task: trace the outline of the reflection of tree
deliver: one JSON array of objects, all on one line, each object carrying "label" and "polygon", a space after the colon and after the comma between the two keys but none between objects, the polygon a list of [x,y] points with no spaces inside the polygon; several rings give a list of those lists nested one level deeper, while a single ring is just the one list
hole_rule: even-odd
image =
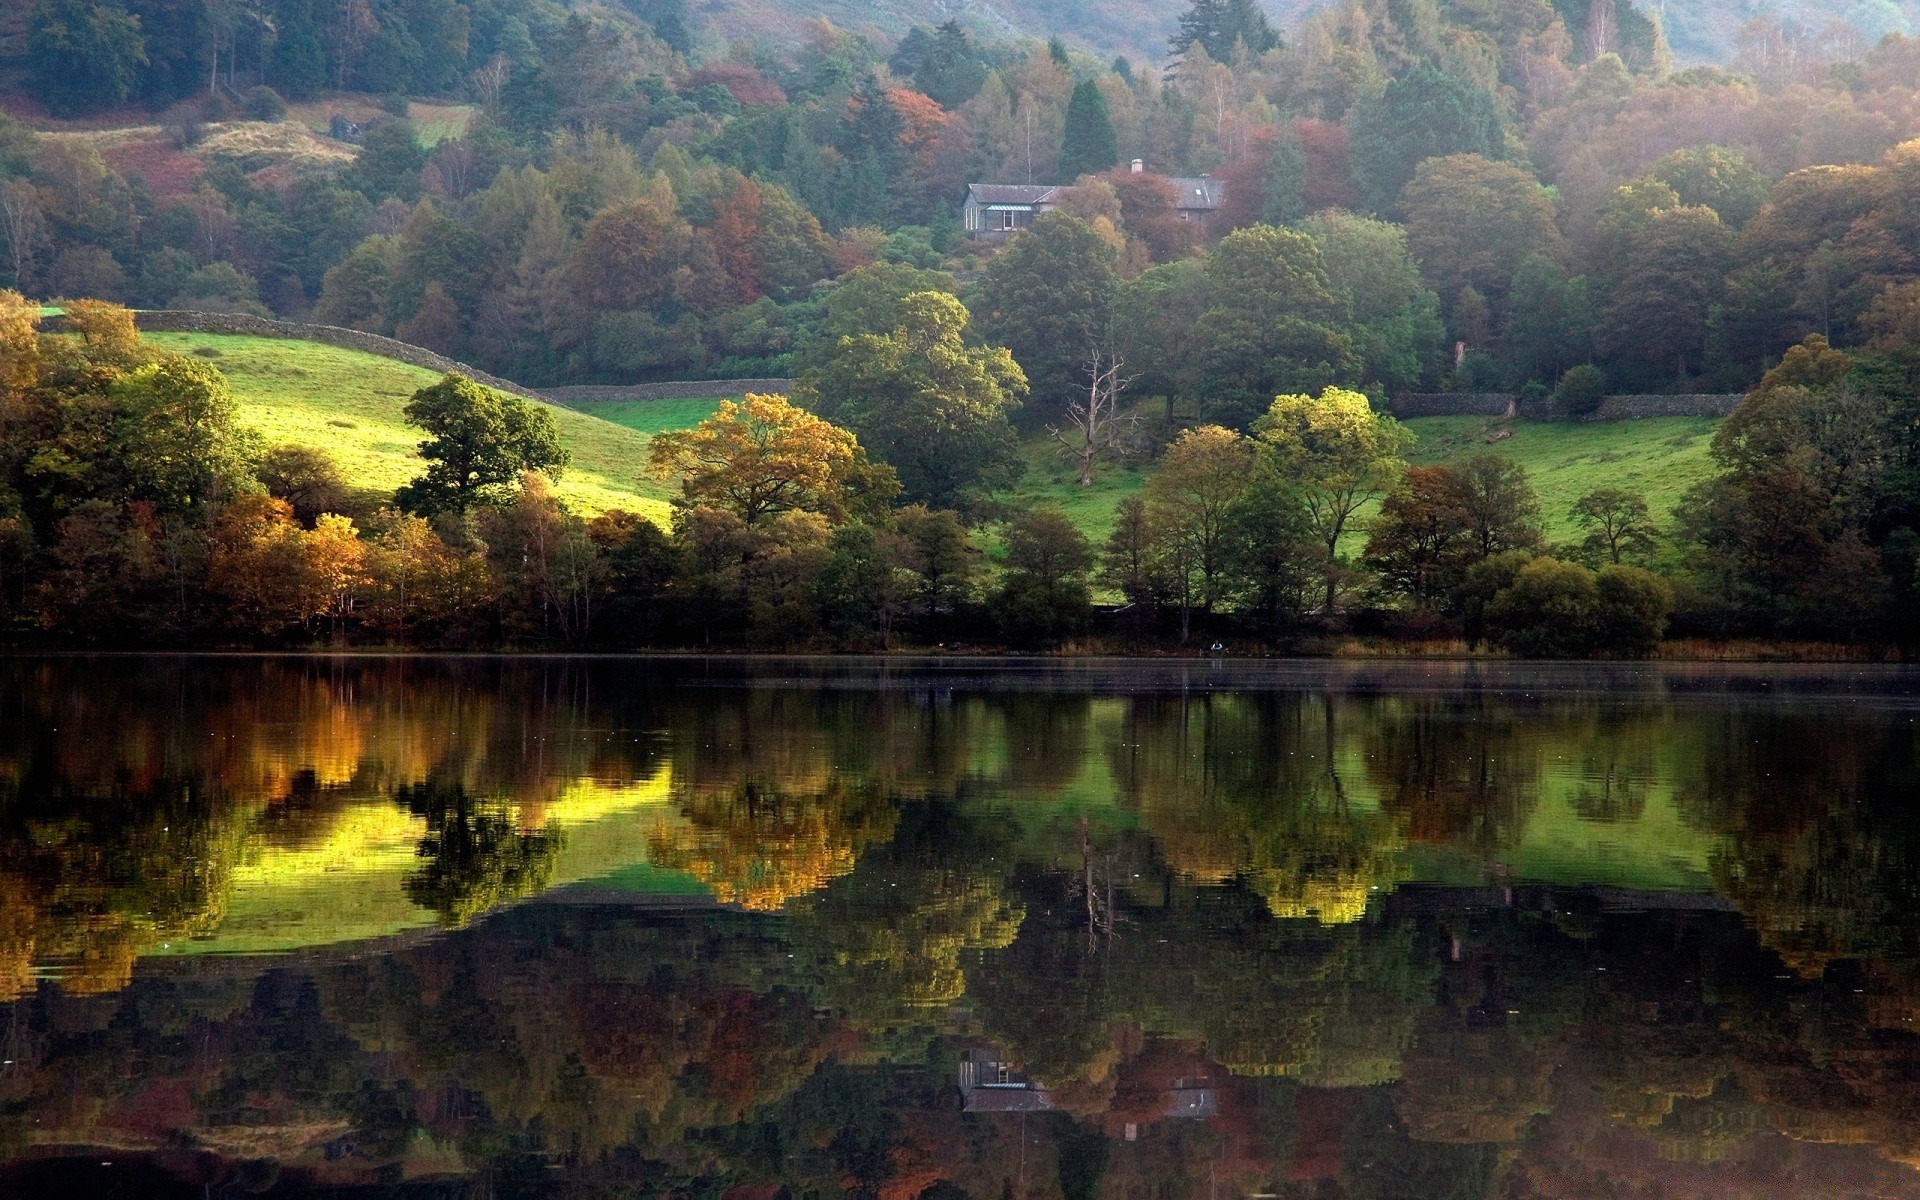
[{"label": "reflection of tree", "polygon": [[1335,794],[1330,796],[1316,788],[1255,824],[1248,884],[1265,899],[1274,916],[1284,919],[1313,918],[1330,925],[1351,922],[1364,917],[1370,901],[1411,876],[1404,858],[1404,845],[1390,816],[1378,811],[1357,810]]},{"label": "reflection of tree", "polygon": [[1014,940],[1026,910],[1007,890],[1005,849],[977,836],[943,806],[924,804],[908,808],[903,827],[888,848],[866,854],[852,872],[807,899],[793,915],[796,941],[810,948],[820,967],[823,993],[838,1008],[862,1014],[887,1014],[902,1008],[952,1003],[966,993],[961,959],[964,950],[1002,949]]},{"label": "reflection of tree", "polygon": [[487,910],[546,888],[560,843],[557,833],[522,830],[510,805],[473,796],[461,782],[431,781],[398,789],[395,800],[426,820],[427,830],[418,850],[424,864],[405,882],[407,894],[416,903],[437,913],[445,926],[460,927]]},{"label": "reflection of tree", "polygon": [[217,927],[225,912],[232,871],[243,853],[251,812],[198,782],[158,778],[144,788],[114,787],[101,792],[77,792],[48,772],[33,769],[17,782],[0,778],[0,919],[0,1002],[13,999],[30,987],[35,962],[56,966],[67,992],[98,995],[125,988],[139,955],[162,943],[189,939]]},{"label": "reflection of tree", "polygon": [[792,898],[817,891],[829,881],[851,871],[864,847],[890,837],[897,813],[891,804],[835,775],[819,793],[793,793],[751,778],[737,788],[684,795],[678,806],[682,822],[658,826],[649,839],[650,858],[656,865],[688,872],[712,889],[718,900],[756,911],[778,911]]}]

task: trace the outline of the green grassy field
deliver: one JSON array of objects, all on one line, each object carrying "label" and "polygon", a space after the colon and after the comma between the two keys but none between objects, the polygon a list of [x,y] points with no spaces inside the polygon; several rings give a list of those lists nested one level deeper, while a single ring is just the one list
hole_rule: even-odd
[{"label": "green grassy field", "polygon": [[719,398],[675,399],[584,404],[578,405],[579,411],[647,435],[690,428],[711,415],[719,405]]},{"label": "green grassy field", "polygon": [[[422,432],[406,424],[401,411],[414,391],[437,380],[436,373],[370,354],[291,340],[220,335],[145,334],[149,342],[175,351],[204,356],[227,376],[243,422],[260,431],[268,444],[295,443],[324,447],[337,458],[352,487],[393,490],[418,474],[422,466],[415,452]],[[621,507],[665,521],[669,489],[644,476],[648,439],[645,433],[569,409],[552,407],[563,443],[573,457],[557,488],[565,503],[585,515]]]},{"label": "green grassy field", "polygon": [[[1574,540],[1579,532],[1568,512],[1579,497],[1599,487],[1619,487],[1644,494],[1657,520],[1667,522],[1684,491],[1714,474],[1710,446],[1717,418],[1667,418],[1588,424],[1507,422],[1481,417],[1436,417],[1407,421],[1419,440],[1410,458],[1419,465],[1441,464],[1481,452],[1496,454],[1523,464],[1541,501],[1548,539],[1555,541]],[[1511,429],[1512,437],[1489,445],[1486,437],[1497,429]]]}]

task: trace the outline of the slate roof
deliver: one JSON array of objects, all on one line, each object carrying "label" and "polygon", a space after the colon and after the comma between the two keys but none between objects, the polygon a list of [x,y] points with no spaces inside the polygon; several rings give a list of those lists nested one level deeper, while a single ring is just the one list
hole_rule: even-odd
[{"label": "slate roof", "polygon": [[1027,206],[1053,202],[1064,188],[1058,185],[1023,185],[974,183],[969,185],[970,198],[980,205],[1006,205]]},{"label": "slate roof", "polygon": [[1213,211],[1219,207],[1224,197],[1223,180],[1209,177],[1194,178],[1172,178],[1168,180],[1175,194],[1175,205],[1176,209]]}]

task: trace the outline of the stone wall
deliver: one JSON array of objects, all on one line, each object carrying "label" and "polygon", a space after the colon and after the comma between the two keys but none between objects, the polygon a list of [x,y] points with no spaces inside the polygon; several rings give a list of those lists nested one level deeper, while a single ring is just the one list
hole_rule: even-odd
[{"label": "stone wall", "polygon": [[1517,412],[1518,397],[1511,394],[1404,394],[1394,398],[1391,405],[1393,416],[1405,418],[1444,416],[1469,416],[1514,417]]},{"label": "stone wall", "polygon": [[715,397],[737,398],[749,393],[789,395],[794,383],[792,379],[733,379],[725,380],[665,382],[614,386],[565,386],[542,389],[541,394],[550,401],[571,407],[605,403]]},{"label": "stone wall", "polygon": [[135,321],[142,332],[198,333],[283,338],[308,341],[373,354],[432,371],[458,373],[490,387],[530,399],[545,399],[541,394],[426,349],[382,336],[339,327],[272,320],[244,314],[218,314],[173,310],[136,311]]},{"label": "stone wall", "polygon": [[1606,397],[1596,412],[1585,419],[1592,421],[1611,421],[1644,419],[1662,417],[1688,417],[1692,416],[1723,417],[1732,413],[1745,397],[1739,394],[1693,394],[1689,395],[1626,395]]}]

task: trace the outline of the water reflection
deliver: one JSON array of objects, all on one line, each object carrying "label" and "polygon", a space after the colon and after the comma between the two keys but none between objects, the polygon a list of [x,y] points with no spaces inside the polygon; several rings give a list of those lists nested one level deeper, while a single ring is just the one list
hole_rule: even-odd
[{"label": "water reflection", "polygon": [[1054,1200],[1285,1197],[1920,1196],[1920,788],[1911,681],[1901,676],[1278,671],[1269,675],[1028,666],[1017,673],[626,662],[351,659],[0,661],[0,1191],[228,1194],[378,1186],[441,1195],[680,1195]]}]

